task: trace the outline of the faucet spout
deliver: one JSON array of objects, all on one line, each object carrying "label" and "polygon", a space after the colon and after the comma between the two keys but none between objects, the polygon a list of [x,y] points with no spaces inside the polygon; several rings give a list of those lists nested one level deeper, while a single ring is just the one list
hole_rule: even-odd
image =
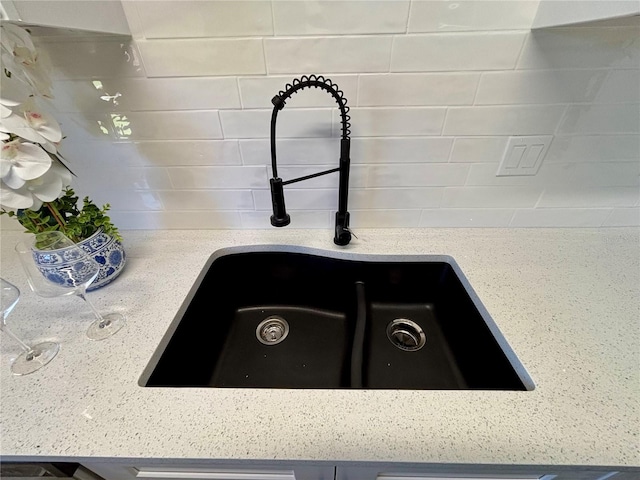
[{"label": "faucet spout", "polygon": [[284,198],[283,181],[279,178],[272,178],[270,181],[272,200],[273,214],[270,219],[272,226],[281,227],[288,225],[290,222],[290,216],[286,212]]},{"label": "faucet spout", "polygon": [[341,141],[341,151],[340,158],[338,211],[336,212],[335,225],[335,230],[334,243],[341,246],[349,244],[351,240],[352,235],[349,229],[349,224],[350,216],[347,208],[348,196],[348,190],[350,166],[350,159],[349,155],[350,149],[350,138],[343,138]]},{"label": "faucet spout", "polygon": [[[302,181],[335,172],[339,172],[338,210],[335,217],[335,230],[334,243],[342,246],[347,245],[351,240],[352,236],[349,226],[350,215],[347,208],[350,165],[350,123],[349,108],[343,92],[332,81],[321,76],[312,75],[294,79],[291,84],[287,84],[284,91],[280,91],[272,100],[273,108],[271,120],[271,159],[273,176],[270,180],[273,212],[271,219],[271,225],[282,228],[290,223],[290,216],[286,212],[284,197],[284,186],[291,183]],[[278,112],[284,108],[286,101],[295,93],[303,89],[312,87],[324,90],[331,94],[337,103],[340,111],[341,121],[340,159],[338,168],[328,170],[290,180],[284,181],[277,175],[276,146],[276,125]]]}]

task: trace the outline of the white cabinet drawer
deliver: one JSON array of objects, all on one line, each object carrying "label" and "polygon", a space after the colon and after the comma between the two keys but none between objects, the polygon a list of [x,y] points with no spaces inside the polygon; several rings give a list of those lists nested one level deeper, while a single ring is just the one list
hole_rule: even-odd
[{"label": "white cabinet drawer", "polygon": [[164,468],[143,468],[137,469],[135,474],[137,479],[155,480],[297,480],[293,471],[276,471],[242,470],[226,470],[191,468]]},{"label": "white cabinet drawer", "polygon": [[334,480],[334,466],[308,466],[294,465],[284,462],[272,465],[256,464],[244,466],[240,465],[234,465],[229,462],[215,464],[207,461],[201,461],[188,464],[171,464],[151,463],[139,465],[128,465],[103,463],[83,464],[88,468],[108,480]]}]

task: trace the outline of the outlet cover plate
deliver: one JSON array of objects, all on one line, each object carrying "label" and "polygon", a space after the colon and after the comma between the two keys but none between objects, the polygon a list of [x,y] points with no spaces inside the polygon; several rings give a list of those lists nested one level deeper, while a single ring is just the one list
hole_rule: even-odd
[{"label": "outlet cover plate", "polygon": [[495,176],[527,176],[536,175],[547,152],[553,138],[552,134],[542,136],[515,136],[510,138],[497,172]]}]

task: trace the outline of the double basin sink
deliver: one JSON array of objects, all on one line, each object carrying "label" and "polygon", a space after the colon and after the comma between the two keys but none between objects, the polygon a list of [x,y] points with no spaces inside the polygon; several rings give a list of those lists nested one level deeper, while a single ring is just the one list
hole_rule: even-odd
[{"label": "double basin sink", "polygon": [[452,257],[430,255],[412,256],[366,255],[274,245],[235,247],[218,250],[209,259],[138,382],[145,387],[197,387],[453,390],[465,389],[533,390],[533,383]]}]

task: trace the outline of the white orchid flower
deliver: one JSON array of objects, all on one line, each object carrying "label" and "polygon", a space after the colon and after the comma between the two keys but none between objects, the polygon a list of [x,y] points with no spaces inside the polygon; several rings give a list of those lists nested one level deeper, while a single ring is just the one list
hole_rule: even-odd
[{"label": "white orchid flower", "polygon": [[8,107],[1,103],[0,104],[0,119],[9,117],[13,112],[12,112],[11,108]]},{"label": "white orchid flower", "polygon": [[[26,79],[21,79],[20,76],[15,74],[7,75],[4,71],[11,71],[3,64],[6,62],[1,62],[0,67],[1,83],[2,87],[0,90],[0,106],[6,107],[10,114],[13,106],[15,107],[27,101],[30,95],[32,90]],[[3,113],[2,116],[3,118],[9,115]]]},{"label": "white orchid flower", "polygon": [[49,75],[50,65],[46,56],[42,54],[38,56],[37,62],[33,64],[24,65],[23,74],[27,81],[35,91],[35,92],[41,96],[52,100],[54,97],[52,93],[52,83]]},{"label": "white orchid flower", "polygon": [[22,187],[26,181],[36,179],[45,173],[51,166],[52,161],[48,154],[38,145],[30,143],[24,143],[17,139],[13,141],[4,143],[0,155],[0,179],[8,186],[14,189]]},{"label": "white orchid flower", "polygon": [[52,153],[56,152],[54,144],[61,141],[62,135],[60,127],[56,120],[48,113],[38,109],[32,99],[12,111],[12,114],[4,118],[0,118],[0,131],[14,134],[26,140],[36,143],[42,144],[46,149]]},{"label": "white orchid flower", "polygon": [[10,188],[3,180],[0,180],[0,206],[7,210],[28,209],[36,211],[42,207],[43,202],[49,202],[54,200],[62,194],[65,187],[71,183],[71,176],[67,169],[54,162],[49,169],[41,176],[35,179],[26,181],[24,185],[19,188],[15,189]]},{"label": "white orchid flower", "polygon": [[0,26],[0,41],[3,48],[10,52],[17,50],[23,51],[26,50],[29,56],[33,57],[36,56],[37,52],[30,35],[25,29],[11,23],[3,22]]},{"label": "white orchid flower", "polygon": [[46,55],[39,53],[32,41],[29,33],[20,27],[9,23],[3,23],[0,27],[0,41],[2,48],[2,62],[5,68],[18,80],[26,82],[37,94],[52,99],[51,88],[51,82],[49,74],[51,66]]}]

